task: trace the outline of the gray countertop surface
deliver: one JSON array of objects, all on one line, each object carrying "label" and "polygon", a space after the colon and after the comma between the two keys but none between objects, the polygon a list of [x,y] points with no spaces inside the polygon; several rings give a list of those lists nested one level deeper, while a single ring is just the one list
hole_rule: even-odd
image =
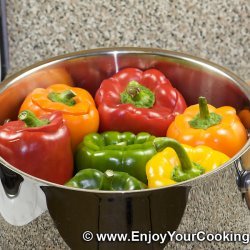
[{"label": "gray countertop surface", "polygon": [[[249,63],[250,59],[250,4],[249,0],[213,0],[209,1],[189,0],[150,0],[146,1],[138,0],[109,0],[105,1],[91,0],[7,0],[7,10],[10,56],[10,73],[14,73],[23,68],[34,63],[50,57],[70,52],[94,48],[109,47],[151,47],[183,52],[206,59],[230,69],[244,80],[250,79]],[[15,249],[68,249],[54,228],[48,214],[45,213],[35,221],[25,227],[18,228],[10,226],[0,217],[0,249],[8,250]],[[225,174],[228,179],[227,186],[230,191],[221,203],[218,197],[218,208],[214,207],[208,214],[211,218],[211,223],[219,224],[215,228],[231,230],[237,232],[250,232],[250,219],[249,212],[241,200],[235,184],[235,177],[231,169]],[[250,249],[243,245],[217,244],[177,245],[177,249],[243,249]],[[218,217],[223,208],[219,206],[233,206],[224,217]],[[191,223],[186,216],[180,230],[185,232],[187,223]],[[198,230],[204,224],[196,222],[195,226]],[[166,249],[175,249],[173,243]],[[187,213],[191,213],[191,208],[187,208]],[[218,210],[218,216],[214,211]],[[205,227],[209,230],[213,227]]]},{"label": "gray countertop surface", "polygon": [[161,0],[152,1],[130,0],[123,1],[111,0],[104,1],[96,0],[42,0],[38,1],[32,0],[21,1],[17,0],[8,0],[7,8],[11,66],[13,71],[49,57],[74,51],[102,47],[132,46],[139,47],[152,47],[184,52],[204,58],[229,68],[244,79],[250,79],[249,64],[250,59],[249,40],[250,5],[249,0],[218,0],[206,1],[192,0],[188,1],[177,0],[173,1]]}]

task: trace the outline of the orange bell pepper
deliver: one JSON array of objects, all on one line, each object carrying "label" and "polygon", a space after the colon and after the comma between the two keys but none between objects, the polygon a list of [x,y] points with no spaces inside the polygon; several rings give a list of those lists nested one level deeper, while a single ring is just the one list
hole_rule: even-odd
[{"label": "orange bell pepper", "polygon": [[186,144],[194,147],[200,145],[205,145],[215,150],[222,152],[230,157],[234,156],[244,145],[247,141],[247,133],[245,128],[236,114],[236,110],[232,107],[228,106],[224,106],[217,109],[211,105],[208,105],[205,97],[199,97],[199,104],[190,106],[184,111],[184,113],[177,116],[168,129],[167,136],[175,139],[184,144]]},{"label": "orange bell pepper", "polygon": [[51,85],[58,83],[62,84],[73,85],[73,81],[71,76],[65,68],[61,65],[60,67],[56,66],[52,66],[45,69],[41,69],[16,81],[16,83],[10,86],[4,91],[0,93],[0,103],[8,103],[8,105],[2,105],[0,115],[0,124],[3,124],[6,117],[12,120],[16,120],[18,113],[17,107],[19,107],[29,92],[38,87],[42,88],[46,88]]},{"label": "orange bell pepper", "polygon": [[37,116],[41,116],[55,111],[61,111],[66,124],[70,131],[72,145],[72,149],[75,150],[76,146],[80,143],[85,135],[92,132],[97,132],[99,125],[99,115],[92,97],[87,91],[81,88],[72,87],[67,85],[61,84],[55,84],[45,89],[43,88],[37,88],[32,91],[26,98],[21,106],[20,111],[27,110],[33,111]]},{"label": "orange bell pepper", "polygon": [[249,129],[250,129],[250,107],[247,107],[243,109],[238,113],[238,115],[241,120],[241,121],[246,128]]}]

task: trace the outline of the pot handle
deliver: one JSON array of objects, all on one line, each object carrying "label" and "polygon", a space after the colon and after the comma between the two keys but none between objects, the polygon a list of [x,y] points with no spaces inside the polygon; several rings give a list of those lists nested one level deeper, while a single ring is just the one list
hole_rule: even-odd
[{"label": "pot handle", "polygon": [[23,181],[24,180],[22,176],[9,169],[2,164],[0,162],[0,179],[4,190],[7,197],[9,198],[13,198],[17,196],[19,192],[20,186]]},{"label": "pot handle", "polygon": [[237,179],[236,181],[239,189],[242,194],[242,198],[245,199],[246,202],[249,209],[250,211],[250,150],[248,150],[242,157],[235,161],[235,166],[237,173]]},{"label": "pot handle", "polygon": [[22,226],[27,224],[36,218],[40,215],[47,210],[46,199],[44,194],[40,187],[39,182],[31,180],[30,178],[21,175],[12,170],[0,163],[0,215],[10,224],[17,226]]}]

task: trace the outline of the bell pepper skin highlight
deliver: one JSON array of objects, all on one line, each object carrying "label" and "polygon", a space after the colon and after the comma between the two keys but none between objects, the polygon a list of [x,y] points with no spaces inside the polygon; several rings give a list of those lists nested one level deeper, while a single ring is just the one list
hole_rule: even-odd
[{"label": "bell pepper skin highlight", "polygon": [[[206,173],[215,169],[230,159],[229,157],[222,153],[214,150],[206,146],[200,145],[202,146],[193,147],[186,145],[181,144],[177,147],[173,147],[169,144],[171,146],[166,148],[162,151],[153,156],[146,164],[146,170],[148,181],[148,188],[154,188],[161,187],[170,185],[193,178],[201,174]],[[196,168],[196,172],[200,170],[200,174],[190,176],[186,170],[190,168],[186,166],[192,166]],[[177,143],[176,141],[171,139]]]},{"label": "bell pepper skin highlight", "polygon": [[80,142],[86,134],[97,131],[99,126],[99,115],[92,97],[86,90],[79,88],[73,87],[63,84],[55,84],[45,89],[41,88],[34,89],[26,98],[23,103],[20,109],[20,113],[24,110],[30,110],[38,116],[50,113],[56,111],[61,111],[66,124],[69,129],[71,137],[73,151]]},{"label": "bell pepper skin highlight", "polygon": [[177,115],[183,112],[186,107],[185,101],[181,94],[174,88],[164,74],[155,69],[149,69],[145,71],[135,68],[127,68],[120,71],[110,78],[103,81],[96,93],[95,99],[100,116],[100,131],[117,131],[121,132],[130,131],[136,134],[142,131],[157,136],[165,136],[168,127],[175,117]]},{"label": "bell pepper skin highlight", "polygon": [[66,125],[64,124],[62,114],[59,112],[54,112],[44,116],[39,119],[30,111],[24,111],[19,114],[19,121],[11,121],[6,123],[2,126],[0,126],[0,156],[15,167],[33,176],[52,182],[59,184],[63,184],[72,177],[73,169],[73,158],[69,131]]},{"label": "bell pepper skin highlight", "polygon": [[167,132],[167,136],[175,139],[184,144],[192,146],[205,145],[215,150],[222,152],[230,157],[234,156],[245,144],[247,141],[247,133],[245,128],[236,114],[236,111],[233,107],[227,106],[216,108],[208,104],[205,97],[199,97],[199,104],[190,106],[184,111],[184,113],[177,116],[174,121],[169,127]]},{"label": "bell pepper skin highlight", "polygon": [[87,189],[107,190],[110,191],[121,191],[136,190],[145,189],[147,186],[143,183],[127,173],[123,172],[119,172],[110,170],[105,171],[104,173],[96,169],[84,169],[80,171],[72,178],[72,179],[65,184],[66,186],[71,187]]}]

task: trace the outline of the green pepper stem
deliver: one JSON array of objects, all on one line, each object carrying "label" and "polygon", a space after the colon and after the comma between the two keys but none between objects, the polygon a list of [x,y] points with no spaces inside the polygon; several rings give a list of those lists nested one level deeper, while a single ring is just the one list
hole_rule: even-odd
[{"label": "green pepper stem", "polygon": [[108,169],[108,170],[105,171],[105,175],[108,177],[113,177],[114,175],[114,174],[113,170]]},{"label": "green pepper stem", "polygon": [[199,112],[193,119],[188,122],[191,127],[197,129],[203,129],[205,130],[210,127],[216,125],[220,123],[222,119],[221,115],[217,114],[213,112],[209,112],[207,101],[205,97],[199,97]]},{"label": "green pepper stem", "polygon": [[125,103],[132,104],[137,107],[140,108],[152,108],[154,104],[155,100],[155,94],[148,88],[140,84],[136,81],[130,81],[127,86],[124,92],[121,93],[121,103]]},{"label": "green pepper stem", "polygon": [[25,121],[26,126],[29,127],[38,127],[42,126],[47,125],[49,124],[49,120],[45,119],[44,120],[38,119],[34,113],[28,110],[24,110],[26,111],[22,111],[18,116],[19,120],[23,121],[24,123]]},{"label": "green pepper stem", "polygon": [[113,180],[114,176],[114,174],[113,170],[108,169],[108,171],[107,169],[104,173],[104,176],[101,188],[103,190],[111,190]]},{"label": "green pepper stem", "polygon": [[132,85],[128,86],[126,89],[126,91],[131,97],[131,98],[136,100],[136,96],[137,98],[140,92],[140,88],[139,88],[135,86],[130,86]]},{"label": "green pepper stem", "polygon": [[50,92],[48,95],[48,99],[49,99],[53,102],[59,102],[69,106],[72,106],[76,104],[75,100],[73,98],[77,95],[71,90],[66,90],[64,91],[59,93],[55,92]]},{"label": "green pepper stem", "polygon": [[199,104],[200,118],[203,119],[209,119],[210,114],[208,108],[207,101],[205,97],[199,97]]},{"label": "green pepper stem", "polygon": [[181,168],[184,172],[189,170],[192,169],[193,165],[190,159],[183,146],[177,141],[173,139],[165,137],[158,137],[153,140],[153,144],[157,152],[159,152],[168,147],[173,148],[176,153],[179,159],[181,166],[180,166]]}]

